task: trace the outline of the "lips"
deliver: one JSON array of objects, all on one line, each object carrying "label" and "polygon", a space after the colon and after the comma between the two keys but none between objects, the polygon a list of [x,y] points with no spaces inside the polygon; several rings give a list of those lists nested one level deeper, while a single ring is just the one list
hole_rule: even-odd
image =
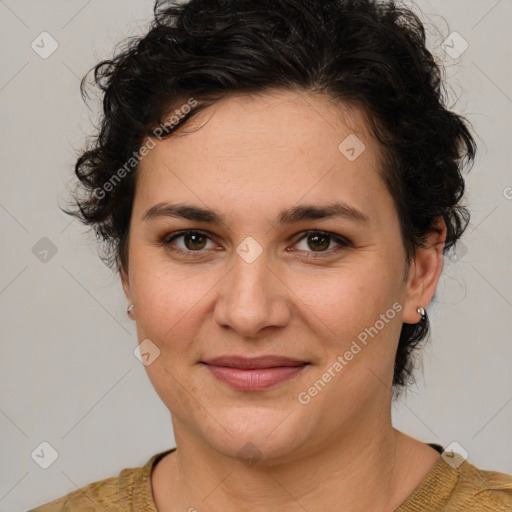
[{"label": "lips", "polygon": [[269,355],[271,356],[264,356],[249,358],[237,356],[222,356],[204,361],[204,363],[212,365],[219,366],[243,369],[253,369],[279,367],[296,367],[307,363],[306,361],[302,361],[281,356]]},{"label": "lips", "polygon": [[307,362],[275,355],[250,358],[235,356],[224,356],[207,360],[202,362],[215,378],[223,382],[238,390],[251,391],[263,390],[283,382],[295,376],[304,370],[309,363]]}]

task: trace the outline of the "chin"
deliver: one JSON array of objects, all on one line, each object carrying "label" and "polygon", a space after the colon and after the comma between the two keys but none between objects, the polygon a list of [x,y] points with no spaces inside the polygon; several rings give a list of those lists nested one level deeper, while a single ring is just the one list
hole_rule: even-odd
[{"label": "chin", "polygon": [[275,465],[290,461],[298,456],[297,449],[305,444],[307,436],[296,411],[283,409],[277,410],[254,407],[245,407],[241,408],[232,408],[229,414],[220,415],[217,419],[224,429],[217,424],[203,433],[206,441],[214,450],[226,456],[240,461],[249,467],[265,465]]}]

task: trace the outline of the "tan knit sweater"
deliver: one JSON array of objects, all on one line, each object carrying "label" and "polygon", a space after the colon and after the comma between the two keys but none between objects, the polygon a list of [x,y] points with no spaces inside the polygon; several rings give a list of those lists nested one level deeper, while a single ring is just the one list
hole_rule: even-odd
[{"label": "tan knit sweater", "polygon": [[[499,472],[482,470],[464,460],[458,467],[447,462],[441,456],[435,465],[424,479],[395,512],[512,512],[512,475]],[[123,469],[117,477],[111,477],[85,486],[47,504],[31,510],[30,512],[157,512],[151,492],[151,470],[162,457],[176,449],[175,448],[153,455],[143,467]],[[442,453],[443,449],[439,444],[427,443]]]}]

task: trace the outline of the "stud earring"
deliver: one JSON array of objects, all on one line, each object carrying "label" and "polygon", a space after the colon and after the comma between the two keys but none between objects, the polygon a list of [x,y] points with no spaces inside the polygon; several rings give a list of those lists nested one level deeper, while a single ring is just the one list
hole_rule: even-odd
[{"label": "stud earring", "polygon": [[134,307],[134,306],[132,303],[127,309],[127,314],[129,315],[132,311]]},{"label": "stud earring", "polygon": [[425,316],[425,309],[422,307],[418,307],[417,310],[418,314],[422,315],[421,316],[421,318],[422,320]]}]

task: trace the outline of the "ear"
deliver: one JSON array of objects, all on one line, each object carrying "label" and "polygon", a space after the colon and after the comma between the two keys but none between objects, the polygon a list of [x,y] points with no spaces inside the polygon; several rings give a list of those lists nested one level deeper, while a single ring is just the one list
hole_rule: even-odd
[{"label": "ear", "polygon": [[123,268],[122,268],[120,272],[120,276],[122,285],[125,295],[127,298],[130,304],[131,304],[132,300],[131,299],[131,295],[128,272]]},{"label": "ear", "polygon": [[407,288],[404,307],[403,322],[411,324],[418,323],[422,316],[416,311],[420,307],[426,309],[433,297],[440,277],[443,265],[443,250],[446,238],[446,226],[444,221],[441,217],[436,224],[435,228],[429,234],[424,248],[418,247],[413,260],[410,265],[406,288]]}]

